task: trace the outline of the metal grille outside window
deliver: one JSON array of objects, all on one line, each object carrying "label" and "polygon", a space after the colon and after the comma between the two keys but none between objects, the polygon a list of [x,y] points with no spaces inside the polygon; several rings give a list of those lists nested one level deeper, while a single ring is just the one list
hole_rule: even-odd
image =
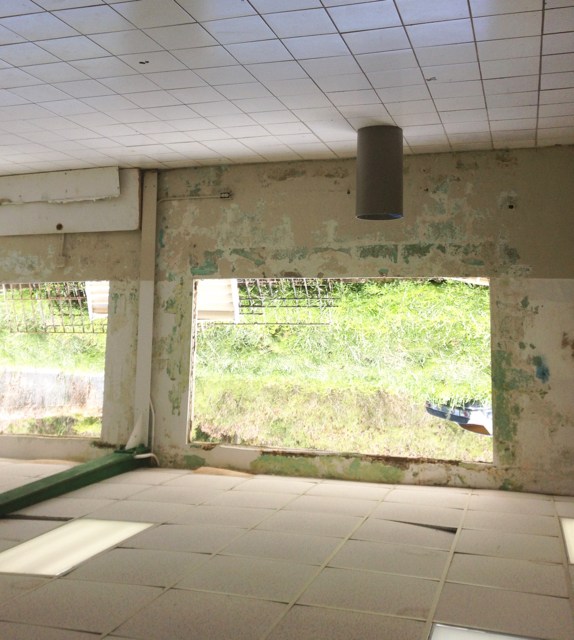
[{"label": "metal grille outside window", "polygon": [[107,317],[90,319],[85,282],[65,282],[58,283],[2,284],[1,295],[3,304],[0,308],[6,324],[10,333],[107,333]]}]

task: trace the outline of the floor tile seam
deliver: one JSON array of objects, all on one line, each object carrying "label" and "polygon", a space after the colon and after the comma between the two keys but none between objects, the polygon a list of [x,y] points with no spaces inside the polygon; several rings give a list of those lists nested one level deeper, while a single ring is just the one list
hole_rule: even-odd
[{"label": "floor tile seam", "polygon": [[461,529],[467,531],[476,531],[494,533],[500,533],[514,535],[526,535],[542,537],[547,538],[551,538],[560,539],[560,533],[553,534],[543,533],[527,533],[511,531],[507,531],[502,529],[490,529],[462,526]]},{"label": "floor tile seam", "polygon": [[407,502],[395,500],[393,501],[385,501],[384,504],[396,505],[394,504],[406,505],[414,507],[439,508],[440,509],[450,509],[460,511],[465,507],[451,506],[439,504],[429,504],[428,502],[424,503],[414,502]]},{"label": "floor tile seam", "polygon": [[419,521],[412,520],[398,519],[391,518],[387,516],[385,518],[373,515],[369,516],[375,520],[380,520],[422,527],[430,528],[436,530],[453,533],[451,529],[459,529],[461,525],[447,525],[441,524],[427,523]]},{"label": "floor tile seam", "polygon": [[261,560],[277,562],[288,564],[295,564],[307,566],[312,566],[316,567],[321,566],[322,562],[313,562],[297,560],[291,560],[283,558],[279,558],[271,556],[256,556],[244,554],[232,553],[227,553],[223,551],[217,554],[219,556],[233,558],[238,558],[254,560]]},{"label": "floor tile seam", "polygon": [[396,618],[404,620],[413,620],[424,623],[427,618],[421,617],[404,616],[397,614],[375,611],[354,608],[341,606],[337,606],[322,604],[318,604],[303,602],[297,602],[295,606],[319,609],[326,609],[330,610],[373,615],[381,617],[385,617]]},{"label": "floor tile seam", "polygon": [[562,559],[558,561],[544,560],[528,558],[520,558],[508,556],[500,555],[493,555],[486,553],[478,553],[474,552],[466,551],[455,550],[455,555],[460,555],[482,557],[491,558],[497,560],[515,560],[521,562],[526,562],[530,563],[546,565],[551,566],[562,565],[563,563]]},{"label": "floor tile seam", "polygon": [[286,608],[275,621],[270,624],[265,632],[261,635],[259,640],[266,640],[287,614],[295,605],[311,585],[328,565],[329,563],[343,547],[351,537],[364,523],[376,508],[383,502],[384,498],[382,498],[372,507],[371,511],[360,519],[346,536],[342,538],[340,543],[319,567],[315,573],[311,576],[307,582],[299,591],[296,595],[288,604]]},{"label": "floor tile seam", "polygon": [[241,594],[236,592],[208,589],[204,589],[197,587],[183,587],[175,586],[168,590],[173,591],[203,593],[207,593],[215,595],[219,595],[235,597],[248,600],[255,600],[265,602],[272,602],[283,605],[287,605],[290,600],[282,600],[275,598],[255,595]]},{"label": "floor tile seam", "polygon": [[520,516],[533,517],[531,516],[540,517],[544,517],[553,518],[554,516],[553,514],[549,515],[548,514],[534,513],[524,513],[504,511],[503,510],[483,509],[469,508],[469,512],[476,513],[502,514],[516,516]]},{"label": "floor tile seam", "polygon": [[350,517],[361,518],[365,517],[364,514],[349,513],[343,512],[326,511],[315,509],[303,509],[291,508],[287,509],[285,504],[281,509],[288,512],[292,512],[310,514],[324,514],[332,516],[341,517]]},{"label": "floor tile seam", "polygon": [[451,565],[456,549],[458,541],[462,532],[472,493],[468,493],[467,502],[460,522],[451,544],[451,547],[437,588],[427,616],[421,637],[421,640],[426,640],[429,638],[435,616]]},{"label": "floor tile seam", "polygon": [[527,591],[517,588],[500,586],[475,582],[467,582],[459,580],[453,580],[447,579],[444,584],[455,584],[476,587],[498,591],[502,591],[509,592],[546,597],[550,597],[564,600],[568,600],[571,596],[569,594],[565,595],[558,595],[550,593],[541,592]]},{"label": "floor tile seam", "polygon": [[154,602],[161,597],[171,589],[194,572],[205,565],[211,559],[217,555],[228,546],[240,538],[248,532],[252,530],[262,522],[279,512],[281,508],[275,510],[250,528],[244,530],[234,538],[227,542],[212,553],[206,554],[206,558],[184,574],[180,576],[166,587],[162,588],[160,593],[153,597],[122,621],[111,629],[107,630],[101,634],[101,638],[105,638],[111,636],[117,629],[137,615],[144,609],[150,606]]},{"label": "floor tile seam", "polygon": [[571,613],[574,621],[574,581],[569,569],[569,562],[565,537],[560,518],[557,508],[556,503],[552,497],[552,501],[555,512],[555,518],[558,523],[559,531],[560,547],[562,558],[562,563],[565,575],[566,582],[569,595]]},{"label": "floor tile seam", "polygon": [[338,565],[328,564],[325,568],[342,570],[363,573],[397,576],[398,577],[410,578],[418,580],[423,580],[431,582],[439,582],[440,577],[433,577],[418,575],[407,573],[401,573],[389,571],[370,569],[365,569],[354,567]]},{"label": "floor tile seam", "polygon": [[24,622],[21,620],[16,620],[4,618],[0,617],[0,622],[5,622],[24,626],[28,626],[33,627],[39,629],[52,629],[62,631],[68,631],[72,632],[88,634],[93,636],[94,640],[101,637],[101,632],[88,631],[84,629],[80,629],[71,627],[59,626],[48,625],[48,624],[43,625],[39,625],[34,623]]}]

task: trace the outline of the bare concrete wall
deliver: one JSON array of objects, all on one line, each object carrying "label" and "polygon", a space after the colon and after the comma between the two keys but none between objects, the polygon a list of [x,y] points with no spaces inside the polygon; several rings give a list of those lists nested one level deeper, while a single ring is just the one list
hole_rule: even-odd
[{"label": "bare concrete wall", "polygon": [[[574,276],[572,206],[574,199],[574,156],[572,148],[412,156],[405,159],[405,220],[380,223],[354,219],[354,161],[310,162],[175,170],[160,175],[160,197],[215,193],[221,189],[232,189],[233,201],[162,202],[158,217],[158,250],[155,323],[153,396],[157,415],[156,447],[165,464],[186,465],[217,464],[262,472],[293,473],[388,481],[444,483],[570,493],[574,458],[574,400],[568,390],[574,369],[570,361],[554,366],[551,382],[540,379],[536,363],[561,359],[563,334],[574,335],[574,320],[569,307]],[[370,458],[365,456],[299,455],[224,447],[190,450],[184,442],[188,419],[191,294],[193,277],[300,276],[330,277],[353,276],[485,276],[491,278],[494,366],[495,466]],[[541,304],[555,320],[546,342],[539,339],[546,329],[547,312],[540,317]],[[520,345],[534,331],[536,348],[530,355]]]}]

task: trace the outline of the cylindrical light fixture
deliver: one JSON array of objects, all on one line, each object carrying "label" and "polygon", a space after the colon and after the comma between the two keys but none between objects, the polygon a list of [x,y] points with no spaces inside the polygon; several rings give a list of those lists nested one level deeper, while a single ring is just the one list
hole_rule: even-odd
[{"label": "cylindrical light fixture", "polygon": [[401,127],[389,125],[377,125],[358,129],[357,164],[356,186],[357,190],[356,201],[356,217],[365,220],[388,220],[399,219],[403,217],[403,136]]}]

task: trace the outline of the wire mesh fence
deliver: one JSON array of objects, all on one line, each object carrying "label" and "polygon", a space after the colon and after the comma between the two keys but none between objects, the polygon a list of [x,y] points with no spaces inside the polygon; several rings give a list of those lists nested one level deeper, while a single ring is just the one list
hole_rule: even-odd
[{"label": "wire mesh fence", "polygon": [[2,300],[2,321],[7,325],[9,333],[107,333],[107,317],[90,319],[85,282],[63,282],[54,283],[3,284],[0,293]]}]

